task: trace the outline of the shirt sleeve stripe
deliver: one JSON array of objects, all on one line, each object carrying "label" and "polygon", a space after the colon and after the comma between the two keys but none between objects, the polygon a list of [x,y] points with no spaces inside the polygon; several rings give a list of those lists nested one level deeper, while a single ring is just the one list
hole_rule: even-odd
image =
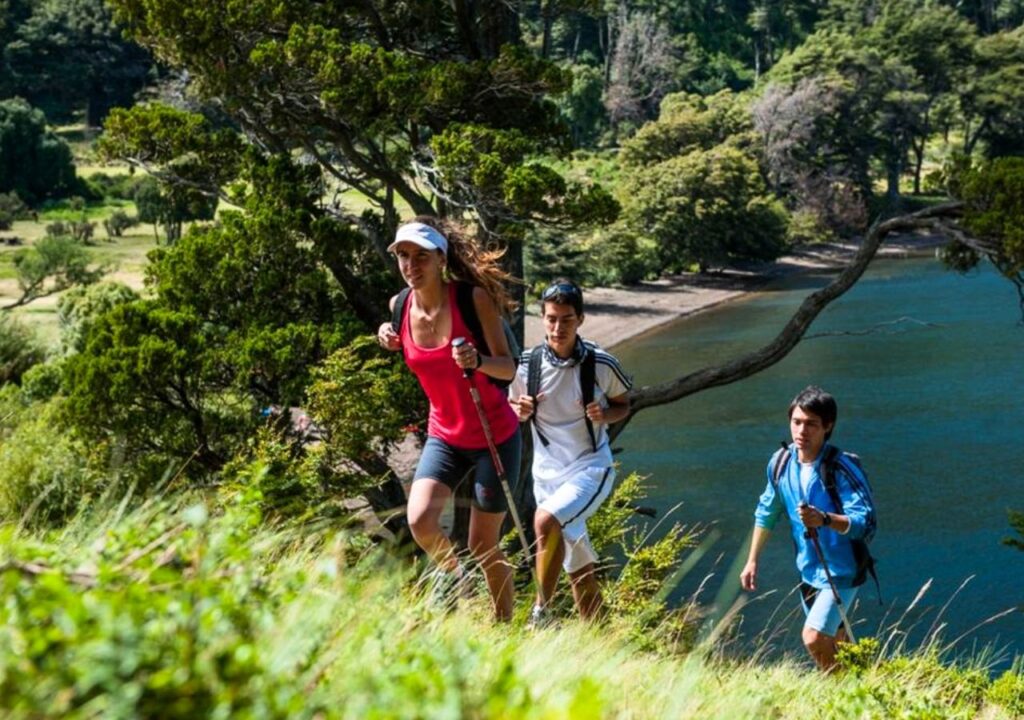
[{"label": "shirt sleeve stripe", "polygon": [[630,377],[626,375],[618,361],[612,356],[602,351],[598,351],[595,356],[595,361],[600,364],[610,367],[613,371],[621,383],[625,386],[627,390],[632,388],[632,381]]}]

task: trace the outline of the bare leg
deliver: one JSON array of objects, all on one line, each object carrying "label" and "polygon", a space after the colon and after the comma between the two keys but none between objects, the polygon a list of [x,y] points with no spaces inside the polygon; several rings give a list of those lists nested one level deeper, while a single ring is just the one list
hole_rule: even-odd
[{"label": "bare leg", "polygon": [[832,672],[835,668],[836,644],[840,637],[845,641],[845,633],[841,631],[835,637],[827,635],[812,628],[805,626],[802,632],[803,642],[820,670],[827,673]]},{"label": "bare leg", "polygon": [[473,507],[470,518],[469,547],[471,552],[483,571],[489,590],[496,619],[503,621],[511,620],[514,598],[513,575],[509,564],[498,544],[501,526],[506,513],[489,513]]},{"label": "bare leg", "polygon": [[581,618],[587,620],[593,620],[600,616],[603,606],[603,599],[597,579],[594,563],[590,563],[582,568],[569,574],[573,592],[575,604]]},{"label": "bare leg", "polygon": [[453,546],[449,539],[442,531],[440,524],[440,517],[446,501],[451,497],[453,491],[444,484],[434,479],[424,478],[414,481],[410,490],[407,506],[407,516],[411,533],[416,542],[440,568],[448,572],[454,571],[457,565]]},{"label": "bare leg", "polygon": [[565,552],[562,530],[557,518],[546,511],[537,508],[534,519],[534,527],[537,540],[537,556],[536,560],[537,576],[540,580],[541,586],[538,590],[536,604],[541,607],[545,607],[554,594],[564,558]]}]

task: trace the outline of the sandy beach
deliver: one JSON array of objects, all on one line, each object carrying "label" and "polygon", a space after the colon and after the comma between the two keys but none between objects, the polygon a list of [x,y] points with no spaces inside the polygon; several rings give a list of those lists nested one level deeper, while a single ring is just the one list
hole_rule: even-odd
[{"label": "sandy beach", "polygon": [[[858,244],[823,244],[799,247],[775,261],[711,274],[686,273],[622,288],[585,288],[585,322],[581,332],[587,338],[607,348],[650,331],[668,322],[700,312],[750,293],[779,278],[811,271],[840,271],[858,250]],[[876,257],[930,257],[945,240],[936,236],[912,236],[891,237],[880,249]],[[543,341],[543,330],[536,306],[528,308],[525,329],[525,347],[531,347]]]}]

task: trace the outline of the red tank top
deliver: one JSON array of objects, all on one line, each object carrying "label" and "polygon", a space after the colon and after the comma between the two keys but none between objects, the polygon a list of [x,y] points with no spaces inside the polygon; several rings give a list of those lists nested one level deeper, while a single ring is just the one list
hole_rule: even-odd
[{"label": "red tank top", "polygon": [[[429,401],[430,407],[428,435],[440,439],[456,448],[473,450],[487,448],[487,443],[479,417],[461,369],[452,358],[450,341],[436,348],[421,348],[414,343],[409,315],[413,300],[411,296],[404,312],[401,340],[405,362],[416,376]],[[496,444],[502,443],[514,434],[519,423],[516,415],[508,403],[506,394],[487,379],[483,373],[476,372],[471,379],[477,388]],[[451,338],[462,337],[476,345],[476,340],[465,325],[457,306],[454,283],[449,283],[448,290],[451,319]]]}]

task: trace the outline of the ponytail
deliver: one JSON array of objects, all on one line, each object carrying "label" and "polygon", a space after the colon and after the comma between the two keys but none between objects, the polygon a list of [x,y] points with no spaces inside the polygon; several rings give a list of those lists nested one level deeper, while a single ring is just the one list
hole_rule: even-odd
[{"label": "ponytail", "polygon": [[441,232],[448,241],[447,263],[446,268],[451,279],[483,288],[494,303],[503,317],[510,318],[518,306],[507,290],[506,283],[518,281],[498,264],[506,251],[495,247],[483,247],[468,233],[463,225],[447,219],[430,216],[417,216],[411,221],[425,224]]}]

